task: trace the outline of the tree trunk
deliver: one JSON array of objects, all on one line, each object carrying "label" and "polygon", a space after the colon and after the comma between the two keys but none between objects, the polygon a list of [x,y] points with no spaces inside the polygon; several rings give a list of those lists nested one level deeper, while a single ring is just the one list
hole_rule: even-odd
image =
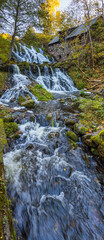
[{"label": "tree trunk", "polygon": [[12,51],[13,47],[16,34],[17,30],[17,28],[18,16],[19,12],[20,0],[18,0],[18,2],[17,6],[15,19],[14,32],[12,36],[12,39],[10,44],[10,48],[9,57],[8,61],[10,62],[12,55]]},{"label": "tree trunk", "polygon": [[16,33],[15,31],[12,37],[11,43],[10,44],[10,48],[9,57],[8,61],[10,62],[12,55],[12,51],[15,38]]},{"label": "tree trunk", "polygon": [[103,21],[103,25],[104,23],[104,0],[102,0],[102,11]]},{"label": "tree trunk", "polygon": [[90,28],[89,30],[89,36],[91,49],[92,61],[93,71],[94,69],[94,55],[93,44],[91,34]]}]

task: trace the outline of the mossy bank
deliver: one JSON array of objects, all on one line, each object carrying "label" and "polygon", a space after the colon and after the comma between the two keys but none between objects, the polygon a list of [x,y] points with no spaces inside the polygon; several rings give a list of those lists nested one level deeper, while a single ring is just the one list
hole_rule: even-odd
[{"label": "mossy bank", "polygon": [[7,142],[4,127],[3,121],[4,120],[0,119],[0,239],[5,240],[10,240],[8,239],[15,240],[16,240],[16,236],[13,224],[13,221],[9,204],[9,201],[7,197],[6,188],[6,184],[4,171],[3,156],[3,151],[7,146]]}]

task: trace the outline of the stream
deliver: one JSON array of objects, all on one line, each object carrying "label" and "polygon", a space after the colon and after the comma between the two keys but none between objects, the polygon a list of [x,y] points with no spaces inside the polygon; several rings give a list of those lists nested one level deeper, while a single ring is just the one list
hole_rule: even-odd
[{"label": "stream", "polygon": [[[67,131],[71,127],[66,127],[65,122],[66,118],[78,119],[78,109],[74,105],[77,96],[79,92],[75,87],[73,81],[65,72],[58,69],[53,70],[47,67],[44,68],[44,74],[41,73],[38,63],[49,62],[50,60],[46,57],[41,49],[38,54],[32,46],[30,50],[25,46],[20,45],[20,48],[15,47],[13,54],[19,61],[36,62],[38,70],[38,78],[30,68],[29,75],[22,75],[17,65],[13,65],[13,71],[11,88],[5,91],[0,100],[1,104],[5,104],[14,109],[14,114],[19,116],[19,130],[22,132],[21,137],[11,144],[8,152],[4,154],[4,161],[7,184],[7,189],[8,195],[12,202],[12,210],[17,238],[19,240],[104,240],[104,188],[101,179],[103,179],[102,173],[98,171],[96,162],[82,145],[81,139],[79,137],[77,149],[71,148],[66,136]],[[29,76],[36,82],[40,84],[46,89],[54,94],[54,100],[47,102],[39,102],[32,94],[27,87],[30,82]],[[18,105],[17,100],[20,95],[24,96],[27,92],[36,103],[35,108],[30,111]],[[89,155],[90,165],[87,165],[83,158],[84,153]],[[51,115],[51,120],[46,117]],[[64,101],[59,100],[63,97]],[[33,120],[30,119],[32,115]]]}]

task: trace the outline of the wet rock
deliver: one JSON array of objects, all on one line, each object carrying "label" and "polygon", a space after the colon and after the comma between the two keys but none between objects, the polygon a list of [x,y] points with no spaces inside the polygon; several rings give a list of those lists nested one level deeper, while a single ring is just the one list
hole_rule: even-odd
[{"label": "wet rock", "polygon": [[101,206],[100,210],[104,217],[104,201]]},{"label": "wet rock", "polygon": [[104,161],[104,143],[103,145],[99,145],[97,149],[98,149],[98,151],[99,155],[103,158]]},{"label": "wet rock", "polygon": [[66,126],[70,126],[71,125],[72,126],[77,122],[73,119],[65,119],[65,124]]},{"label": "wet rock", "polygon": [[49,139],[51,139],[55,137],[58,138],[59,136],[59,132],[54,133],[56,132],[50,132],[48,136]]},{"label": "wet rock", "polygon": [[76,142],[78,141],[78,136],[72,131],[67,131],[66,136],[72,140]]},{"label": "wet rock", "polygon": [[20,138],[21,137],[21,133],[23,132],[19,131],[9,137],[12,138],[10,139],[16,140]]},{"label": "wet rock", "polygon": [[56,138],[60,137],[59,136],[59,132],[56,132],[55,135]]},{"label": "wet rock", "polygon": [[92,134],[88,133],[90,134],[85,135],[82,137],[82,141],[90,147],[94,146],[93,145],[92,141],[91,140]]},{"label": "wet rock", "polygon": [[46,117],[48,121],[52,120],[53,116],[53,114],[52,113],[48,113]]},{"label": "wet rock", "polygon": [[32,122],[36,121],[35,120],[33,113],[30,117],[30,121]]},{"label": "wet rock", "polygon": [[28,145],[29,146],[25,149],[29,150],[33,148],[34,146],[35,145],[32,144]]},{"label": "wet rock", "polygon": [[87,153],[84,153],[82,156],[83,160],[85,161],[88,166],[90,166],[90,158]]},{"label": "wet rock", "polygon": [[21,102],[21,106],[23,106],[29,109],[33,108],[35,105],[35,104],[34,100],[28,100],[26,101],[22,103]]}]

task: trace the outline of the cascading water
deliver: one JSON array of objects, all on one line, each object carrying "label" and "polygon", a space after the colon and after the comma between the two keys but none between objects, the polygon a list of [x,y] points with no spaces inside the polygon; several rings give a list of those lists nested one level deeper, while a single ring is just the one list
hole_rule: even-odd
[{"label": "cascading water", "polygon": [[[86,165],[82,157],[85,151],[81,149],[81,143],[79,138],[78,149],[69,149],[70,145],[66,137],[66,131],[68,130],[64,124],[66,116],[71,117],[69,110],[66,113],[66,108],[68,105],[67,98],[64,104],[57,100],[54,100],[48,103],[39,103],[37,108],[33,111],[29,111],[24,109],[16,113],[20,116],[19,125],[19,129],[22,134],[20,138],[10,145],[10,151],[4,155],[4,160],[8,191],[9,198],[12,200],[12,204],[13,216],[15,220],[15,227],[18,240],[104,240],[104,202],[102,186],[98,180],[99,174],[95,168],[95,164],[92,158],[90,156],[90,167]],[[8,103],[14,99],[15,99],[15,104],[17,104],[16,100],[20,95],[25,96],[25,92],[27,94],[36,101],[35,97],[31,94],[27,86],[31,83],[30,79],[32,79],[40,84],[49,91],[62,93],[75,91],[76,89],[70,77],[59,69],[58,68],[54,70],[50,67],[44,66],[44,70],[43,72],[38,64],[39,63],[45,62],[47,58],[43,56],[43,52],[37,53],[34,48],[28,49],[26,46],[20,45],[20,48],[15,47],[15,52],[12,52],[20,62],[25,61],[37,63],[38,77],[33,73],[31,66],[30,68],[28,76],[22,75],[17,65],[13,65],[13,74],[11,83],[12,87],[4,93],[1,98],[1,102]],[[73,109],[73,115],[75,118],[78,111]],[[50,112],[52,119],[49,120],[47,116]],[[34,122],[30,122],[31,116],[34,117]]]},{"label": "cascading water", "polygon": [[19,44],[19,51],[16,45],[13,51],[13,54],[17,59],[20,63],[21,62],[26,61],[30,63],[38,63],[43,64],[41,63],[47,62],[49,63],[50,61],[46,55],[46,58],[43,54],[43,52],[40,48],[39,50],[41,51],[37,52],[34,47],[29,48],[22,44]]},{"label": "cascading water", "polygon": [[28,94],[35,102],[38,102],[36,98],[29,90],[27,86],[28,85],[31,83],[28,77],[24,75],[23,76],[20,72],[20,70],[18,66],[14,64],[13,66],[12,64],[13,71],[12,80],[12,84],[13,86],[9,89],[5,91],[0,100],[2,103],[6,103],[7,104],[12,101],[17,102],[17,100],[19,97],[20,96],[24,96],[24,94]]},{"label": "cascading water", "polygon": [[44,73],[41,74],[41,71],[39,66],[37,66],[38,68],[39,75],[36,79],[36,76],[33,74],[31,68],[30,71],[30,77],[36,81],[36,82],[40,84],[46,89],[49,91],[54,92],[52,93],[57,92],[62,93],[62,92],[66,93],[64,92],[70,92],[77,91],[77,90],[74,86],[74,84],[72,80],[68,75],[64,73],[58,68],[57,68],[53,71],[54,70],[50,67],[44,66]]},{"label": "cascading water", "polygon": [[82,158],[83,152],[80,147],[75,150],[69,150],[69,145],[65,136],[65,127],[62,127],[62,123],[61,120],[55,122],[55,115],[57,110],[54,106],[54,127],[50,126],[45,117],[42,105],[41,113],[41,117],[38,113],[34,123],[29,121],[22,122],[19,126],[22,135],[16,146],[14,146],[12,151],[8,153],[4,156],[4,160],[6,173],[6,177],[8,181],[8,190],[9,196],[12,201],[13,209],[13,216],[15,220],[15,226],[18,239],[25,240],[34,240],[32,239],[41,240],[70,240],[74,239],[79,240],[103,240],[104,232],[104,225],[103,221],[104,213],[104,203],[103,196],[101,192],[101,186],[97,180],[96,182],[96,175],[94,172],[94,167],[93,162],[91,168],[87,167]]},{"label": "cascading water", "polygon": [[12,87],[3,94],[0,100],[2,103],[7,104],[12,101],[16,102],[19,96],[23,96],[27,94],[36,102],[38,102],[36,98],[29,90],[27,86],[28,85],[32,83],[29,79],[29,77],[39,84],[41,84],[45,89],[54,93],[58,92],[59,93],[63,92],[65,94],[66,91],[69,92],[77,91],[72,80],[68,75],[64,73],[59,69],[57,67],[54,71],[51,67],[44,66],[44,71],[41,75],[41,70],[39,65],[38,64],[45,62],[49,63],[49,59],[43,55],[43,52],[40,48],[40,53],[38,53],[32,46],[31,49],[28,48],[24,45],[20,44],[19,47],[19,51],[17,46],[15,46],[15,52],[13,49],[13,53],[19,62],[27,61],[28,62],[33,63],[33,62],[37,63],[38,74],[38,78],[32,71],[32,69],[30,66],[29,75],[29,76],[24,75],[20,73],[20,69],[19,68],[16,64],[12,65],[13,70],[12,83]]},{"label": "cascading water", "polygon": [[[36,78],[32,72],[32,70],[30,70],[30,77],[32,77],[34,79],[45,88],[49,91],[72,91],[77,90],[74,86],[72,79],[66,74],[64,74],[60,69],[56,68],[54,72],[53,70],[50,66],[51,70],[51,73],[49,73],[49,70],[47,66],[44,67],[44,73],[42,74],[39,66],[37,66],[38,68],[39,74],[40,75]],[[14,52],[13,50],[13,53],[17,59],[18,61],[23,62],[21,61],[26,61],[32,63],[34,62],[38,64],[38,63],[40,64],[44,62],[50,62],[47,56],[45,57],[42,49],[39,49],[40,52],[38,53],[32,46],[31,49],[30,49],[25,46],[20,44],[20,48],[18,52],[17,46]],[[52,61],[53,63],[53,58]]]}]

